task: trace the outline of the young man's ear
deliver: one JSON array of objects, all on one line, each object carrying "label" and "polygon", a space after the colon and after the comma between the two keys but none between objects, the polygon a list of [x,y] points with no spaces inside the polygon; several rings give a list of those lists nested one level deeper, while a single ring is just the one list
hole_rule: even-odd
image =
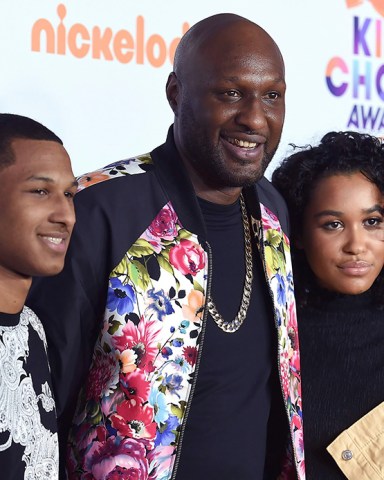
[{"label": "young man's ear", "polygon": [[175,116],[179,115],[178,114],[178,106],[179,86],[179,82],[177,77],[175,73],[173,71],[169,76],[166,85],[166,94],[169,104],[173,111]]}]

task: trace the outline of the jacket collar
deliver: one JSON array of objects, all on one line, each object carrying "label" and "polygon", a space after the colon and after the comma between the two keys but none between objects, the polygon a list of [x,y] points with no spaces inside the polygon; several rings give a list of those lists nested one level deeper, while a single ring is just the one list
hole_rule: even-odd
[{"label": "jacket collar", "polygon": [[[175,145],[173,131],[173,126],[171,126],[168,131],[166,142],[152,151],[151,154],[155,167],[155,171],[156,175],[171,201],[184,228],[206,239],[206,230],[204,221],[195,191]],[[248,210],[255,219],[260,219],[261,215],[259,202],[256,185],[244,189],[243,191]]]}]

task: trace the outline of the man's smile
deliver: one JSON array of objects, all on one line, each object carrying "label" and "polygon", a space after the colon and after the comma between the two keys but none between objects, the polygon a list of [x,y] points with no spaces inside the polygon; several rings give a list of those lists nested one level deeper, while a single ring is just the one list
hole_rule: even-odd
[{"label": "man's smile", "polygon": [[243,140],[235,138],[227,137],[226,140],[230,143],[236,146],[242,147],[244,148],[248,148],[252,149],[259,145],[259,144],[255,142],[251,142],[246,140]]}]

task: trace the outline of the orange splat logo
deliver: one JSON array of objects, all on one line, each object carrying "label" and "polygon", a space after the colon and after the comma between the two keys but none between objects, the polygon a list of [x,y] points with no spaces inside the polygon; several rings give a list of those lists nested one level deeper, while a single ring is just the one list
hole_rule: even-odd
[{"label": "orange splat logo", "polygon": [[372,5],[375,10],[382,16],[384,16],[384,0],[346,0],[347,7],[349,8],[353,8],[357,6],[362,5],[365,1],[369,1]]}]

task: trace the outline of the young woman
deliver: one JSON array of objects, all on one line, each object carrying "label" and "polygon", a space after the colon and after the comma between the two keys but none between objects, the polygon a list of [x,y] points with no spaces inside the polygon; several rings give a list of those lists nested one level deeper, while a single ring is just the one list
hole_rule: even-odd
[{"label": "young woman", "polygon": [[384,479],[384,387],[384,147],[380,140],[369,135],[352,132],[332,132],[325,135],[318,146],[306,148],[288,157],[274,173],[272,181],[284,196],[291,214],[294,276],[298,315],[302,365],[304,432],[307,480],[360,479]]}]

